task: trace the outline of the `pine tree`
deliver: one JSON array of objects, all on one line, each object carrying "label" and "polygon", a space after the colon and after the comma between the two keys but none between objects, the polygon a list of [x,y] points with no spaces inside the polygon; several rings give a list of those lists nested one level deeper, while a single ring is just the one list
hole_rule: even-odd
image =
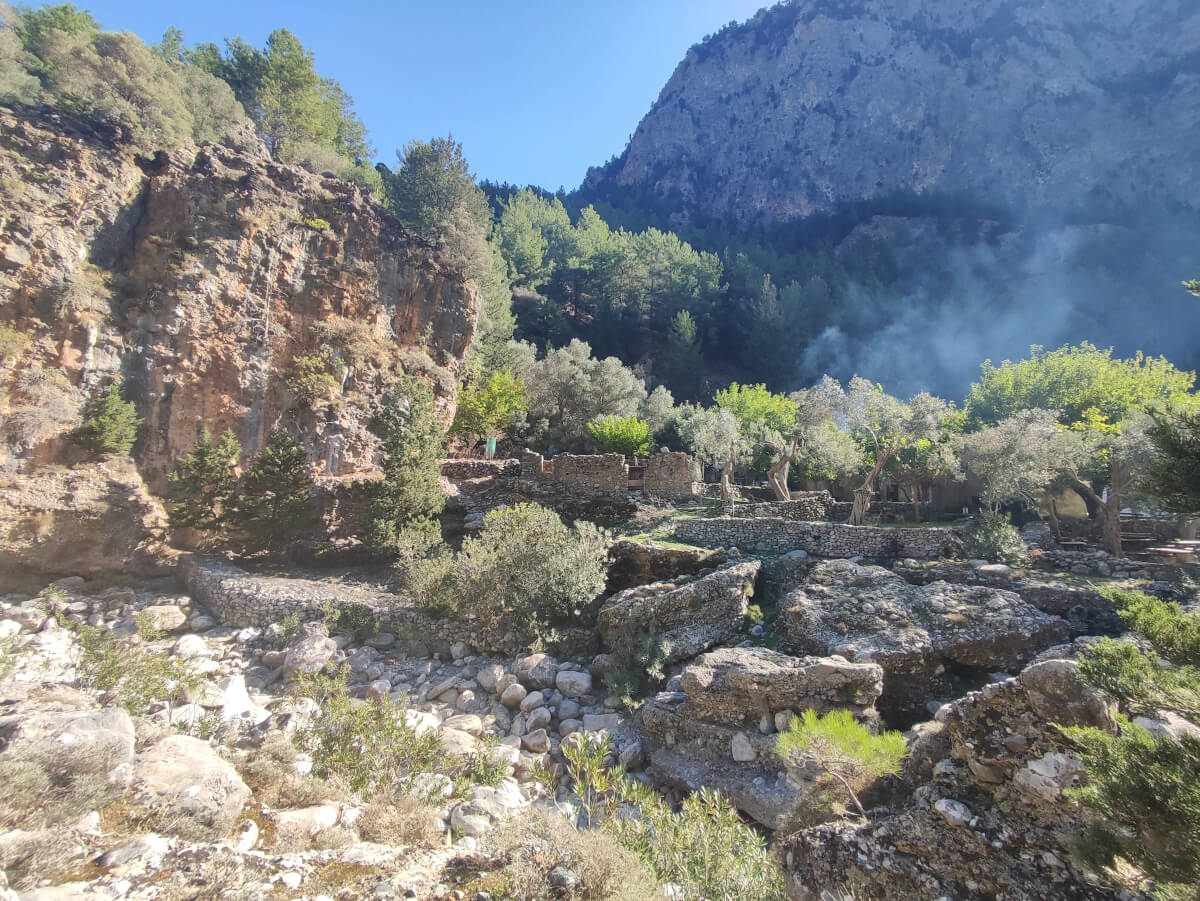
[{"label": "pine tree", "polygon": [[381,469],[383,477],[374,490],[370,505],[369,542],[378,549],[405,556],[420,553],[441,538],[436,518],[446,502],[438,484],[442,434],[435,415],[432,392],[425,383],[411,376],[392,389],[384,401],[383,409],[372,424],[372,429],[381,439]]},{"label": "pine tree", "polygon": [[226,430],[215,445],[207,431],[202,432],[192,452],[179,462],[168,479],[175,489],[176,505],[170,510],[169,519],[174,527],[187,527],[208,531],[215,531],[225,525],[237,484],[234,468],[241,456],[242,448],[231,430]]},{"label": "pine tree", "polygon": [[686,309],[676,314],[672,321],[664,354],[663,377],[676,395],[684,399],[695,399],[699,394],[703,372],[704,362],[698,339],[696,321]]},{"label": "pine tree", "polygon": [[267,442],[238,483],[232,517],[246,532],[250,546],[279,547],[303,529],[312,519],[313,511],[310,494],[313,482],[308,466],[307,454],[284,428],[272,433]]},{"label": "pine tree", "polygon": [[134,404],[122,399],[119,386],[114,384],[94,402],[90,416],[84,422],[78,434],[78,440],[85,447],[97,454],[113,454],[128,455],[133,447],[141,421]]}]

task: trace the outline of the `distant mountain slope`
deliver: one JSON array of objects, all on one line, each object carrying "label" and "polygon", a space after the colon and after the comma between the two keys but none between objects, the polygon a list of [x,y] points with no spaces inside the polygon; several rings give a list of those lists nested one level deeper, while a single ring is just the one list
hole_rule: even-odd
[{"label": "distant mountain slope", "polygon": [[583,192],[601,198],[632,189],[651,193],[672,206],[676,222],[712,218],[737,227],[788,221],[898,191],[969,192],[1027,213],[1049,213],[1086,221],[1122,219],[1121,211],[1151,204],[1197,209],[1200,201],[1200,5],[1193,0],[923,0],[797,0],[764,10],[743,25],[731,26],[688,51],[619,159],[589,172]]}]

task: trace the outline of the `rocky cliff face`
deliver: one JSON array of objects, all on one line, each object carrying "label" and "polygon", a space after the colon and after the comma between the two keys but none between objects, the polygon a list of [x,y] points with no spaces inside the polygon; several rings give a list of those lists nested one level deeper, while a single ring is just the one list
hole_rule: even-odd
[{"label": "rocky cliff face", "polygon": [[1023,209],[1077,210],[1164,201],[1195,206],[1200,114],[1200,8],[1186,0],[1111,0],[1098,4],[1081,0],[980,0],[967,13],[952,0],[797,0],[781,3],[689,50],[620,158],[590,173],[584,188],[597,192],[632,187],[650,190],[673,205],[680,220],[697,213],[740,225],[785,221],[901,190],[924,192],[967,191]]},{"label": "rocky cliff face", "polygon": [[[432,384],[446,422],[453,416],[456,382],[475,329],[479,302],[474,286],[436,260],[434,253],[348,183],[275,163],[265,155],[213,144],[158,153],[153,159],[135,158],[95,126],[50,114],[28,117],[0,109],[0,334],[0,385],[7,390],[3,443],[3,466],[14,471],[42,462],[72,462],[68,435],[97,387],[120,375],[145,422],[134,456],[152,489],[162,490],[175,461],[190,450],[199,432],[232,428],[250,455],[278,425],[298,433],[319,473],[346,475],[371,469],[375,439],[365,430],[389,382],[402,372],[419,374]],[[329,377],[304,384],[303,372]]]}]

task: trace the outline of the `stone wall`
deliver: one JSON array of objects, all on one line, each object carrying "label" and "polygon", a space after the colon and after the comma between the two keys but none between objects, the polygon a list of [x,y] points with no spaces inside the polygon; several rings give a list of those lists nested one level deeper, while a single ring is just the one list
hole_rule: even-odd
[{"label": "stone wall", "polygon": [[452,481],[472,479],[516,476],[522,472],[521,461],[516,459],[446,459],[439,462],[440,474]]},{"label": "stone wall", "polygon": [[520,462],[521,476],[544,485],[552,485],[577,495],[612,498],[625,498],[628,493],[628,469],[623,455],[614,453],[597,455],[560,454],[551,459],[548,467],[542,455],[527,450],[522,453]]},{"label": "stone wall", "polygon": [[692,462],[687,453],[664,451],[650,457],[645,463],[643,492],[647,497],[671,501],[689,501],[695,498],[697,493],[692,471]]},{"label": "stone wall", "polygon": [[891,559],[909,557],[923,559],[961,555],[962,533],[959,528],[881,528],[830,523],[799,522],[780,518],[745,519],[729,518],[680,520],[675,526],[674,537],[679,540],[711,547],[736,546],[743,550],[786,552],[799,549],[822,557],[845,558],[859,555],[872,558]]},{"label": "stone wall", "polygon": [[796,521],[823,521],[829,518],[829,510],[837,503],[829,491],[814,491],[810,492],[793,492],[791,501],[777,501],[762,503],[752,503],[735,506],[733,516],[740,518],[778,518]]},{"label": "stone wall", "polygon": [[[297,578],[282,578],[254,574],[217,558],[186,554],[180,561],[178,571],[188,593],[224,625],[234,627],[265,626],[295,614],[305,621],[326,619],[331,611],[341,611],[349,623],[375,623],[374,631],[394,633],[399,648],[413,656],[448,655],[451,643],[462,641],[480,653],[513,656],[526,652],[529,643],[522,630],[464,620],[437,619],[418,609],[405,597],[357,586]],[[592,629],[563,629],[564,640],[586,650],[595,651],[596,639]]]}]

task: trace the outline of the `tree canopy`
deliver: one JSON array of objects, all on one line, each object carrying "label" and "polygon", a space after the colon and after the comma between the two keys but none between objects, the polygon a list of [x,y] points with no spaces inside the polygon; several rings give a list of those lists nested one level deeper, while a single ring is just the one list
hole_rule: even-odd
[{"label": "tree canopy", "polygon": [[1034,345],[1028,359],[1016,362],[1004,361],[999,367],[986,360],[982,365],[980,381],[971,385],[965,405],[967,429],[971,430],[996,423],[1026,409],[1057,410],[1060,423],[1068,426],[1087,421],[1109,424],[1116,424],[1149,406],[1160,406],[1176,402],[1193,389],[1195,374],[1178,369],[1164,358],[1138,355],[1127,359],[1114,359],[1111,349],[1102,350],[1086,342],[1076,346],[1066,346],[1050,351]]}]

